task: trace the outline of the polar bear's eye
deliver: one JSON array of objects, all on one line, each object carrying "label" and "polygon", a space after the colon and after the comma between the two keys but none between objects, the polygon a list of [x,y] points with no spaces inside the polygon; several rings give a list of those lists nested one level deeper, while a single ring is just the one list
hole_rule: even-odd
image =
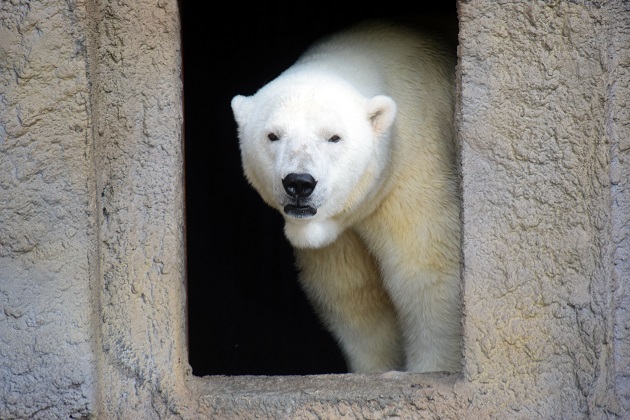
[{"label": "polar bear's eye", "polygon": [[340,139],[341,139],[339,135],[333,135],[327,140],[332,143],[336,143],[340,141]]},{"label": "polar bear's eye", "polygon": [[270,141],[275,141],[279,140],[279,137],[274,133],[269,133],[268,136],[267,136]]}]

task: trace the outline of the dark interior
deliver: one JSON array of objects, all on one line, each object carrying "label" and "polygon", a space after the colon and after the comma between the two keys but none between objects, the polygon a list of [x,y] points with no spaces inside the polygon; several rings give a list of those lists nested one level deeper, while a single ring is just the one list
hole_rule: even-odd
[{"label": "dark interior", "polygon": [[246,181],[242,173],[236,130],[230,106],[230,99],[237,94],[251,95],[291,64],[308,45],[321,36],[367,18],[393,18],[439,12],[456,21],[455,1],[426,3],[412,9],[387,3],[374,7],[365,4],[353,11],[317,2],[276,3],[272,2],[233,3],[211,6],[209,2],[181,0],[184,86],[188,316],[189,360],[195,375],[296,375],[346,372],[346,365],[335,341],[321,325],[299,287],[290,245],[283,235],[282,217],[267,206]]}]

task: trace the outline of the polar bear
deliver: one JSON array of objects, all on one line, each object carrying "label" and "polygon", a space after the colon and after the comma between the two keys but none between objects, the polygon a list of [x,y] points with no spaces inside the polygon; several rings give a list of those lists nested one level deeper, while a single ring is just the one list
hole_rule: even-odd
[{"label": "polar bear", "polygon": [[461,370],[460,275],[460,228],[458,186],[454,138],[454,86],[455,54],[437,39],[409,28],[381,22],[364,23],[320,41],[305,52],[297,62],[250,97],[237,95],[230,101],[237,125],[244,175],[266,203],[284,215],[285,234],[294,248],[301,286],[321,318],[339,342],[351,372],[379,372],[397,370],[416,372]]}]

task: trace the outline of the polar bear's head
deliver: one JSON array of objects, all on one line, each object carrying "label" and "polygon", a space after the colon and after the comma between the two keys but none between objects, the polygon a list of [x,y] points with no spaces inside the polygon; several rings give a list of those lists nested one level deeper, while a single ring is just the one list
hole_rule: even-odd
[{"label": "polar bear's head", "polygon": [[389,132],[396,114],[396,105],[391,98],[381,95],[366,97],[339,78],[310,74],[286,74],[268,84],[251,97],[235,96],[231,103],[238,128],[243,167],[246,178],[267,203],[282,213],[285,219],[285,234],[294,246],[311,248],[322,247],[332,242],[346,226],[347,222],[363,209],[382,183],[381,174],[389,159]]}]

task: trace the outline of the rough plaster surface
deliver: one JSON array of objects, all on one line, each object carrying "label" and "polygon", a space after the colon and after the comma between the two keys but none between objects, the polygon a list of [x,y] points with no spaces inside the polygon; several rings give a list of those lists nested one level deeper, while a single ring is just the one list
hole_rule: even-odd
[{"label": "rough plaster surface", "polygon": [[164,415],[176,410],[183,398],[175,396],[184,391],[183,380],[189,369],[186,357],[184,279],[182,122],[182,101],[179,17],[176,1],[120,0],[115,2],[97,1],[90,3],[88,9],[93,22],[90,52],[93,91],[95,162],[100,264],[100,374],[107,382],[100,395],[99,411],[120,418],[134,418],[140,413]]},{"label": "rough plaster surface", "polygon": [[612,229],[609,120],[609,53],[615,49],[610,30],[614,7],[564,2],[536,2],[506,3],[499,7],[490,2],[470,2],[461,5],[462,99],[461,122],[464,217],[466,379],[485,390],[473,404],[498,413],[506,409],[520,417],[552,417],[560,412],[599,416],[621,413],[612,388],[614,361],[613,321],[611,315]]},{"label": "rough plaster surface", "polygon": [[612,209],[612,253],[613,311],[611,315],[615,317],[613,337],[616,376],[614,385],[620,397],[620,403],[624,412],[630,412],[630,184],[630,36],[630,4],[626,2],[616,2],[610,5],[611,24],[609,31],[610,43],[607,50],[609,62],[608,93],[608,134],[611,144],[611,160],[610,165]]},{"label": "rough plaster surface", "polygon": [[48,418],[89,415],[95,409],[95,355],[93,349],[91,279],[96,257],[93,229],[93,189],[91,183],[91,123],[84,29],[81,25],[85,18],[56,0],[49,0],[34,5],[26,1],[0,2],[0,418]]},{"label": "rough plaster surface", "polygon": [[176,0],[13,1],[0,3],[0,418],[386,418],[620,418],[630,415],[630,243],[629,239],[630,119],[630,14],[628,2],[542,2],[472,1],[460,3],[460,100],[458,114],[463,189],[464,373],[452,376],[403,374],[296,377],[191,377],[185,350],[181,123],[181,73],[177,4]]},{"label": "rough plaster surface", "polygon": [[450,419],[461,418],[464,408],[469,406],[472,397],[461,390],[459,375],[437,374],[405,374],[391,372],[381,375],[321,375],[309,377],[215,377],[198,384],[201,391],[198,410],[210,418],[252,419],[257,418],[310,419],[372,419],[395,418]]}]

